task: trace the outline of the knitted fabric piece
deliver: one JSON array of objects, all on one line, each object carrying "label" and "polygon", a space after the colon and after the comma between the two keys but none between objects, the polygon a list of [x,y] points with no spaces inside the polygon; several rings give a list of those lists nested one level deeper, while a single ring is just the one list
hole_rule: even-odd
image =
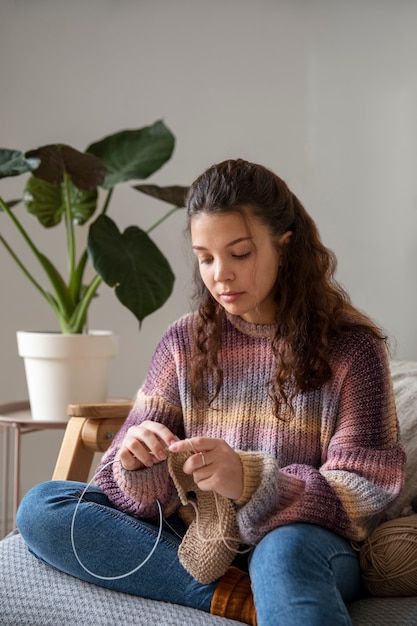
[{"label": "knitted fabric piece", "polygon": [[[168,469],[176,487],[182,504],[187,505],[191,504],[196,509],[196,517],[191,523],[179,547],[178,556],[183,567],[199,582],[203,584],[211,583],[225,574],[232,562],[239,548],[241,541],[236,521],[235,509],[231,501],[213,492],[202,491],[195,483],[192,476],[184,473],[183,465],[191,453],[172,453],[168,455]],[[195,502],[193,497],[188,497],[191,492],[195,497]]]}]

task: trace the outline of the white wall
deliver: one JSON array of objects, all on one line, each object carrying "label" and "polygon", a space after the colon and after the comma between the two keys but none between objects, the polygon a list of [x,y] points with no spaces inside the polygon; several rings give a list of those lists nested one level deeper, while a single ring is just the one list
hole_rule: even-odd
[{"label": "white wall", "polygon": [[[162,117],[178,138],[174,157],[152,180],[160,184],[188,183],[207,166],[224,158],[240,156],[266,164],[284,177],[317,221],[325,243],[339,255],[339,278],[351,293],[353,302],[380,322],[392,338],[397,359],[417,359],[416,291],[415,284],[417,205],[417,74],[416,1],[410,0],[199,0],[0,0],[0,145],[24,150],[50,142],[63,142],[83,150],[90,142],[122,128],[141,127]],[[144,375],[156,342],[168,323],[186,311],[189,305],[189,276],[183,248],[184,213],[180,213],[154,235],[174,266],[178,279],[175,294],[162,310],[145,320],[142,331],[105,286],[91,316],[91,326],[114,329],[120,336],[120,349],[111,374],[111,394],[132,396]],[[23,366],[16,354],[15,333],[19,328],[46,329],[56,327],[50,311],[0,248],[1,337],[0,403],[26,397]],[[151,224],[150,205],[160,214],[161,208],[127,188],[117,195],[121,203],[112,214],[120,224]],[[8,199],[20,195],[23,179],[0,181],[0,193]],[[17,239],[4,215],[0,215],[0,228],[17,247]],[[30,440],[24,443],[25,463],[37,465]],[[38,229],[37,238],[46,244],[54,235]],[[49,249],[57,256],[63,245],[59,236]],[[25,219],[33,233],[33,219]]]}]

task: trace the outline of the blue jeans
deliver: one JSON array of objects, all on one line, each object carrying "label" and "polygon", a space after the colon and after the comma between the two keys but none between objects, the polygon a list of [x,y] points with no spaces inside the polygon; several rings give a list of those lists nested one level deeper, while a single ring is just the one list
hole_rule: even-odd
[{"label": "blue jeans", "polygon": [[277,528],[266,535],[254,549],[251,555],[249,570],[257,614],[258,626],[347,626],[352,624],[345,604],[357,598],[361,591],[361,575],[358,556],[349,541],[319,526],[301,523],[297,523]]},{"label": "blue jeans", "polygon": [[[159,525],[132,517],[114,508],[105,495],[98,487],[90,486],[78,508],[74,525],[74,544],[80,560],[89,573],[81,566],[74,553],[71,537],[74,510],[85,487],[83,483],[64,481],[52,481],[36,486],[25,495],[18,510],[17,525],[30,550],[39,558],[57,569],[94,584],[135,595],[192,607],[208,612],[217,583],[203,585],[191,577],[178,560],[177,551],[186,529],[178,516],[173,515],[164,521],[162,535],[152,556],[139,570],[127,577],[114,578],[134,569],[148,557],[158,537]],[[257,610],[258,626],[343,626],[351,624],[344,602],[352,600],[358,595],[360,588],[360,572],[357,554],[346,540],[320,527],[307,524],[294,524],[275,529],[263,538],[249,556],[249,570]]]}]

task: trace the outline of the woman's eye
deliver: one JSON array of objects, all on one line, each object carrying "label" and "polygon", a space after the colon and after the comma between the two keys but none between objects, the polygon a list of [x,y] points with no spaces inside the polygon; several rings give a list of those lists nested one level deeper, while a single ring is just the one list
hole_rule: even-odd
[{"label": "woman's eye", "polygon": [[250,256],[250,252],[246,252],[248,253],[240,254],[233,254],[232,256],[237,259],[244,259]]}]

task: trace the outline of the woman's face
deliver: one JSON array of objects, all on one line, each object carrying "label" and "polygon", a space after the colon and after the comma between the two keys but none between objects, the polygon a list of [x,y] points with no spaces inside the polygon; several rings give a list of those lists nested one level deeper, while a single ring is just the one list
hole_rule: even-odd
[{"label": "woman's face", "polygon": [[[279,268],[280,254],[272,239],[268,229],[252,216],[244,217],[238,213],[210,214],[202,213],[193,217],[191,221],[191,237],[193,250],[197,257],[201,278],[214,299],[228,312],[239,316],[248,322],[266,324],[273,323],[275,310],[273,289]],[[286,243],[291,233],[285,233],[277,243]]]}]

